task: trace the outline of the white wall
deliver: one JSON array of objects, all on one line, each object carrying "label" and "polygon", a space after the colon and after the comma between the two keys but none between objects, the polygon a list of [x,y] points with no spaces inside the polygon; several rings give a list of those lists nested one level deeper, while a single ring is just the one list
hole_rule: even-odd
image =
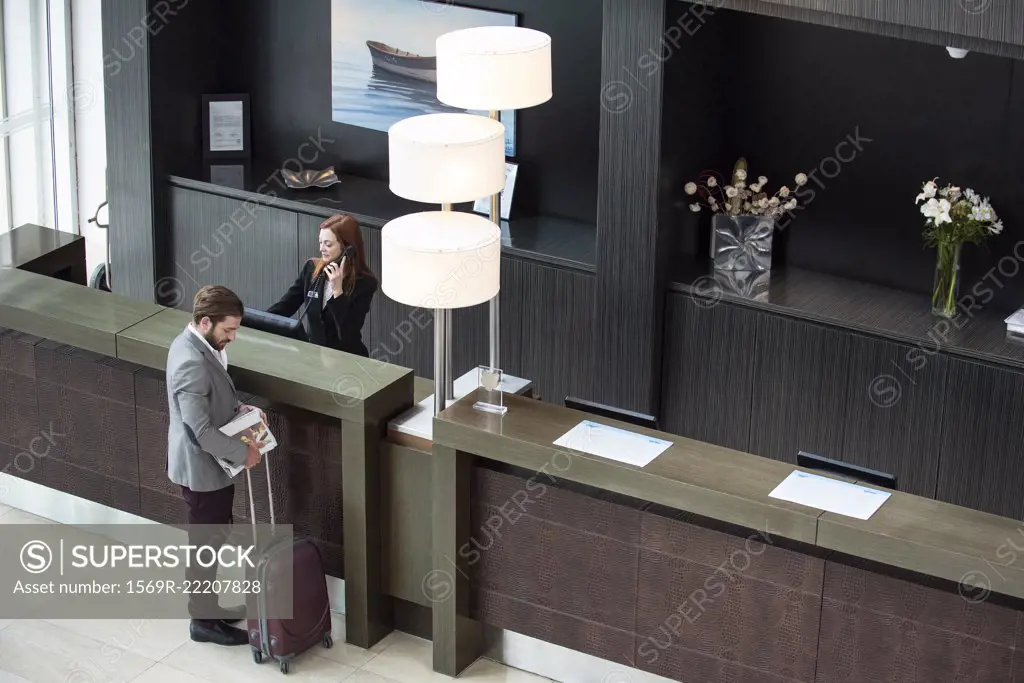
[{"label": "white wall", "polygon": [[[97,206],[106,199],[106,153],[101,12],[101,0],[71,0],[73,47],[73,83],[69,97],[75,112],[75,124],[77,155],[78,208],[80,231],[86,237],[88,272],[91,274],[96,265],[105,261],[106,231],[86,222],[93,216]],[[105,207],[98,218],[106,224],[108,215]]]}]

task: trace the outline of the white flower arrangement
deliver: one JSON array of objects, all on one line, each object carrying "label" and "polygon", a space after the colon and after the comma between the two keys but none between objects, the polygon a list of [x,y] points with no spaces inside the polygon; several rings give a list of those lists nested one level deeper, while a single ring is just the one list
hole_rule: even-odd
[{"label": "white flower arrangement", "polygon": [[935,178],[923,184],[921,193],[916,196],[915,204],[921,204],[920,211],[926,218],[924,235],[927,245],[934,246],[939,244],[958,245],[968,242],[978,244],[988,237],[1002,233],[1003,224],[992,207],[988,197],[983,197],[969,187],[965,190],[951,184],[939,189]]},{"label": "white flower arrangement", "polygon": [[[775,218],[796,208],[798,204],[794,190],[808,183],[808,176],[800,172],[794,177],[795,188],[791,189],[787,186],[780,187],[778,191],[770,195],[764,189],[768,182],[768,178],[760,175],[755,181],[748,184],[748,173],[745,159],[740,158],[734,169],[731,182],[723,187],[715,175],[708,174],[703,184],[690,181],[683,188],[687,195],[693,197],[699,196],[712,212],[731,216],[752,215]],[[690,211],[699,212],[703,209],[699,202],[689,204]]]},{"label": "white flower arrangement", "polygon": [[983,197],[970,188],[964,190],[951,184],[941,188],[936,183],[937,178],[923,183],[922,190],[916,197],[915,204],[921,204],[920,211],[926,217],[923,236],[927,245],[937,247],[937,259],[935,280],[932,296],[932,309],[935,314],[949,318],[956,316],[958,302],[959,264],[962,245],[968,242],[979,244],[987,238],[1002,232],[1003,224],[992,207],[988,197]]}]

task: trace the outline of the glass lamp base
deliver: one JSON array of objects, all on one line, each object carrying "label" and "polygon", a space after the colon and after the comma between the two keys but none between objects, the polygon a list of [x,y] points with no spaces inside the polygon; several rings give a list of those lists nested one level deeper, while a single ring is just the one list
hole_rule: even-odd
[{"label": "glass lamp base", "polygon": [[500,415],[504,415],[508,412],[508,407],[503,405],[497,405],[482,401],[478,401],[473,404],[473,409]]},{"label": "glass lamp base", "polygon": [[501,389],[502,369],[482,365],[477,367],[478,375],[479,395],[481,399],[474,403],[474,409],[499,415],[505,415],[508,409],[504,402],[504,397]]}]

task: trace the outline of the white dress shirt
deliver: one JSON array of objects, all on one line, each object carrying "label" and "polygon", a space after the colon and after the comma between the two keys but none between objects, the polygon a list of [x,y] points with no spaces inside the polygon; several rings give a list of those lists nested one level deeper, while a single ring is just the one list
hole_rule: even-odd
[{"label": "white dress shirt", "polygon": [[226,349],[219,350],[219,352],[212,347],[200,331],[190,322],[187,327],[190,331],[198,337],[206,347],[213,353],[216,358],[217,356],[226,371],[228,367],[228,361]]}]

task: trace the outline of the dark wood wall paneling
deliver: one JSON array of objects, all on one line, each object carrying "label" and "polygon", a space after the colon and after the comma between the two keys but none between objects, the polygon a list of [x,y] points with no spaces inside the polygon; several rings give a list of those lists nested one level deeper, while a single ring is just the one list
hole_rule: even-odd
[{"label": "dark wood wall paneling", "polygon": [[[843,439],[837,459],[897,475],[900,490],[931,497],[936,495],[936,476],[945,450],[941,432],[945,408],[960,392],[959,386],[948,381],[947,366],[954,361],[944,356],[927,356],[918,348],[862,335],[851,334],[846,379],[838,386],[846,389]],[[977,498],[970,507],[977,507],[985,498]]]},{"label": "dark wood wall paneling", "polygon": [[471,535],[465,554],[471,573],[470,615],[480,621],[684,683],[748,682],[753,683],[832,683],[864,681],[952,683],[961,680],[1011,683],[1024,671],[1024,613],[993,600],[967,603],[954,589],[918,575],[897,575],[823,553],[809,554],[766,531],[709,528],[704,521],[647,508],[638,502],[601,499],[554,484],[524,487],[526,476],[477,466],[473,469]]},{"label": "dark wood wall paneling", "polygon": [[752,453],[794,463],[799,449],[831,457],[841,449],[845,425],[845,381],[849,359],[849,337],[835,330],[805,324],[777,316],[760,316],[757,320],[754,333],[754,363],[749,447]]},{"label": "dark wood wall paneling", "polygon": [[210,284],[221,284],[245,296],[245,305],[263,311],[282,296],[295,277],[298,258],[298,218],[295,213],[215,195],[174,187],[167,187],[172,261],[170,287],[159,287],[162,294],[174,293],[174,299],[163,303],[191,310],[193,297],[200,287]]},{"label": "dark wood wall paneling", "polygon": [[[150,51],[150,93],[154,195],[154,245],[156,257],[152,289],[159,303],[167,304],[168,291],[174,290],[163,278],[183,278],[183,271],[179,267],[181,255],[175,252],[170,212],[174,209],[165,177],[202,152],[202,95],[221,93],[221,72],[234,47],[223,33],[233,22],[223,2],[170,2],[171,9],[179,8],[177,14],[166,14],[162,22],[156,7],[168,4],[150,0],[152,34]],[[212,231],[221,223],[212,219],[215,213],[199,228]]]},{"label": "dark wood wall paneling", "polygon": [[149,70],[151,37],[145,30],[143,21],[148,9],[148,0],[104,0],[101,5],[103,37],[107,171],[107,191],[109,203],[109,235],[112,265],[111,286],[116,294],[152,301],[157,259],[155,248],[154,181]]},{"label": "dark wood wall paneling", "polygon": [[[947,367],[956,361],[907,345],[759,311],[737,304],[672,292],[667,309],[664,422],[669,432],[795,464],[799,450],[896,475],[899,490],[934,498],[941,457],[947,452],[951,437],[944,436],[943,412],[959,399],[964,383],[947,377]],[[988,511],[993,501],[978,488],[975,494],[953,502]],[[968,446],[973,454],[980,445],[976,438]],[[978,392],[992,387],[977,382]],[[996,437],[1012,444],[1010,435]],[[948,493],[938,498],[950,501]]]},{"label": "dark wood wall paneling", "polygon": [[160,298],[160,291],[168,287],[156,283],[169,274],[170,249],[164,177],[187,156],[201,153],[201,94],[216,92],[222,53],[231,49],[230,42],[222,39],[224,5],[214,2],[135,0],[102,0],[102,15],[107,157],[107,173],[111,252],[111,285],[116,293],[147,301]]},{"label": "dark wood wall paneling", "polygon": [[664,0],[603,0],[603,37],[598,211],[597,285],[595,301],[594,368],[599,368],[597,389],[599,401],[628,409],[649,412],[656,407],[660,372],[657,340],[660,326],[663,267],[660,260],[669,256],[658,248],[662,196],[659,192],[659,166],[661,153],[663,69],[640,66],[662,54],[666,8]]},{"label": "dark wood wall paneling", "polygon": [[661,409],[661,426],[665,431],[743,451],[748,451],[752,398],[755,332],[757,314],[741,307],[716,305],[709,301],[693,297],[670,294],[667,298],[665,333],[665,360]]},{"label": "dark wood wall paneling", "polygon": [[1020,483],[1024,478],[1020,454],[1024,436],[1024,374],[972,361],[948,359],[946,403],[941,428],[941,459],[939,464],[937,494],[939,499],[968,507],[979,507],[983,510],[1015,519],[1024,519],[1024,498],[1021,494]]},{"label": "dark wood wall paneling", "polygon": [[939,354],[932,344],[909,345],[758,311],[745,306],[674,293],[668,296],[663,424],[668,432],[793,463],[799,450],[896,475],[900,490],[1015,519],[1024,517],[1024,504],[1016,486],[1022,477],[1018,447],[1024,438],[1024,373],[996,365]]}]

